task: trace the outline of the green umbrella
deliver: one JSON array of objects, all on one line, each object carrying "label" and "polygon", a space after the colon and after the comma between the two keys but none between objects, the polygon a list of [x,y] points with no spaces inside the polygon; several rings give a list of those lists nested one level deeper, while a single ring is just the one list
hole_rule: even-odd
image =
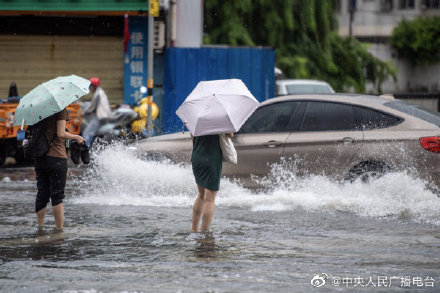
[{"label": "green umbrella", "polygon": [[90,81],[81,77],[74,75],[58,77],[38,86],[21,98],[14,117],[14,125],[32,125],[52,115],[61,111],[69,105],[84,95],[89,93],[89,89]]}]

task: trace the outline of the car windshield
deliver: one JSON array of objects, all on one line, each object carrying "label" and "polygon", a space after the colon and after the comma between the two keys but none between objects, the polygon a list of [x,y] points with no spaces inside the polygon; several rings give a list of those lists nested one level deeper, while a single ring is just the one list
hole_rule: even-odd
[{"label": "car windshield", "polygon": [[318,93],[331,93],[331,91],[328,86],[324,85],[314,84],[292,84],[290,85],[286,85],[287,93],[290,94],[299,94]]},{"label": "car windshield", "polygon": [[440,114],[438,113],[432,112],[425,109],[421,108],[418,106],[410,105],[400,101],[391,101],[393,102],[388,102],[384,104],[386,106],[393,109],[400,111],[409,115],[413,116],[440,127]]}]

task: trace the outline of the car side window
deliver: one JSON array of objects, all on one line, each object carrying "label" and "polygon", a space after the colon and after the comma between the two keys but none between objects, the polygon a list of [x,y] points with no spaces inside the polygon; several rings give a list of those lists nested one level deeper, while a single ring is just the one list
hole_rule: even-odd
[{"label": "car side window", "polygon": [[399,124],[401,120],[400,118],[390,115],[384,113],[379,111],[362,107],[355,107],[355,110],[357,118],[357,128],[360,129],[370,130],[374,129],[390,127]]},{"label": "car side window", "polygon": [[240,130],[239,133],[253,133],[276,132],[290,132],[290,121],[293,115],[298,108],[301,102],[278,102],[280,103],[271,104],[257,109],[250,117],[245,123]]},{"label": "car side window", "polygon": [[344,104],[329,102],[309,102],[299,131],[330,131],[351,130],[355,130],[355,120],[353,106]]}]

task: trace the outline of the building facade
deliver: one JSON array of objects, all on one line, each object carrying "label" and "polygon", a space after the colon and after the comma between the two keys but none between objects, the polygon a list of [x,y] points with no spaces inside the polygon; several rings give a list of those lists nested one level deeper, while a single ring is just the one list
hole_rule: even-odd
[{"label": "building facade", "polygon": [[[398,58],[396,52],[389,46],[389,40],[394,29],[402,19],[410,20],[420,17],[436,17],[440,16],[440,1],[436,0],[338,0],[336,6],[336,14],[339,24],[339,35],[346,36],[351,35],[360,40],[369,44],[368,51],[376,57],[384,61],[392,61],[397,70],[397,83],[390,79],[384,83],[382,88],[383,92],[399,94],[404,93],[440,93],[440,64],[434,64],[423,66],[413,66],[405,60]],[[366,91],[373,91],[373,87],[369,86]]]},{"label": "building facade", "polygon": [[42,1],[36,0],[0,0],[0,62],[2,66],[0,70],[0,99],[7,96],[9,87],[12,82],[16,83],[19,96],[23,95],[39,84],[57,76],[75,74],[88,78],[98,76],[113,105],[123,103],[124,92],[124,15],[131,17],[141,15],[145,16],[149,8],[147,0],[83,0],[73,1],[51,0]]}]

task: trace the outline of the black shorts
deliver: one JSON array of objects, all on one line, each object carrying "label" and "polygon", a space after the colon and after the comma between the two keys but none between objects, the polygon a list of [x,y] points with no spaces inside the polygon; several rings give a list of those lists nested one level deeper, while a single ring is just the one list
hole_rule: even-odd
[{"label": "black shorts", "polygon": [[37,185],[38,191],[36,197],[35,208],[37,212],[46,207],[50,199],[53,207],[63,202],[67,175],[67,159],[49,156],[44,156],[44,157],[36,159],[35,166]]}]

